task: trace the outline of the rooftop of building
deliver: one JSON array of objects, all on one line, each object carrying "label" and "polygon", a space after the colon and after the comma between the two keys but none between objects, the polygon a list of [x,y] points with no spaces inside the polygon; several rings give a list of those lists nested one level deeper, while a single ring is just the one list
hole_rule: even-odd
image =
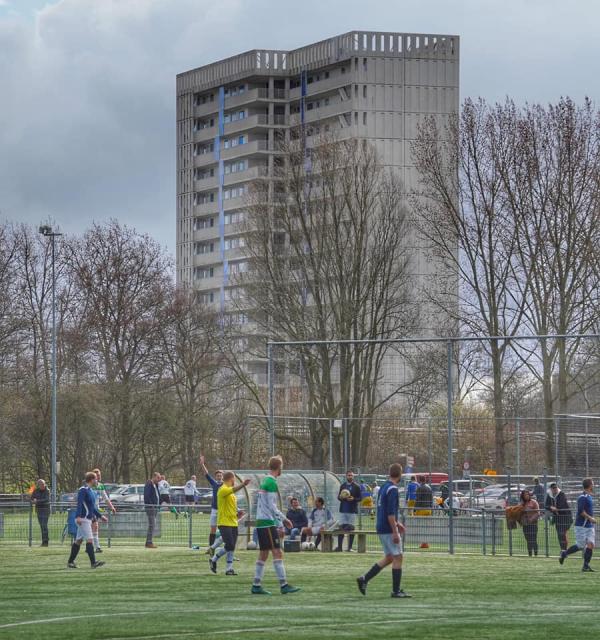
[{"label": "rooftop of building", "polygon": [[434,59],[459,58],[459,36],[455,35],[366,31],[352,31],[289,51],[264,49],[255,49],[181,73],[177,75],[177,94],[193,91],[199,91],[254,75],[275,76],[279,75],[283,77],[338,63],[358,55]]}]

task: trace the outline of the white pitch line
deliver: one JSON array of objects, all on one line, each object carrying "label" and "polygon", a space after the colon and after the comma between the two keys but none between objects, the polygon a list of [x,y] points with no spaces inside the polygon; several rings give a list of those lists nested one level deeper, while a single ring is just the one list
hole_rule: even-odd
[{"label": "white pitch line", "polygon": [[[0,630],[4,629],[31,625],[73,621],[74,620],[113,617],[138,616],[157,613],[156,609],[146,611],[120,612],[111,612],[96,614],[68,616],[24,621],[17,622],[0,625]],[[255,611],[257,607],[245,607],[241,608],[220,608],[222,609],[211,608],[211,612],[236,613],[242,613],[250,611]],[[170,609],[159,613],[166,615],[181,614],[191,614],[189,609],[179,611]],[[308,605],[301,607],[304,609],[329,609],[331,605]],[[284,605],[280,606],[260,607],[260,611],[269,610],[282,610]]]},{"label": "white pitch line", "polygon": [[[125,640],[159,640],[163,638],[171,638],[188,636],[205,637],[240,634],[285,631],[291,634],[295,631],[314,627],[314,623],[299,625],[285,626],[253,627],[223,630],[215,630],[203,632],[193,631],[186,631],[164,634],[136,636],[127,636]],[[447,622],[455,624],[474,621],[481,621],[482,616],[458,616],[442,618],[437,616],[421,617],[417,618],[399,617],[384,620],[349,622],[334,622],[328,623],[319,622],[319,628],[359,627],[368,626],[378,626],[399,623],[440,622]],[[511,615],[511,621],[525,621],[532,618],[543,618],[564,616],[564,612],[542,613],[538,614],[528,613],[522,616]],[[117,636],[106,640],[123,640],[125,636]],[[589,606],[590,611],[594,610]]]}]

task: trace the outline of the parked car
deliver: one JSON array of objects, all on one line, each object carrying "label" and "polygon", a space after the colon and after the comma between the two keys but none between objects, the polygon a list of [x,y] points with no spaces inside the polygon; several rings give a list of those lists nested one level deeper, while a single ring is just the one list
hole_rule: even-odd
[{"label": "parked car", "polygon": [[141,496],[141,502],[143,503],[144,484],[130,484],[128,485],[124,485],[119,489],[115,492],[110,494],[109,497],[113,504],[118,505],[124,503],[125,499],[131,496]]},{"label": "parked car", "polygon": [[482,508],[487,510],[502,511],[508,506],[517,504],[519,500],[519,495],[522,490],[526,489],[526,485],[521,484],[519,485],[511,485],[510,491],[508,485],[491,485],[473,497],[470,502],[472,507],[478,508]]},{"label": "parked car", "polygon": [[[204,513],[210,513],[212,502],[212,488],[201,488],[197,488],[198,495],[195,496],[195,506],[197,511]],[[183,486],[172,486],[170,492],[172,505],[186,505],[185,499],[184,488]]]}]

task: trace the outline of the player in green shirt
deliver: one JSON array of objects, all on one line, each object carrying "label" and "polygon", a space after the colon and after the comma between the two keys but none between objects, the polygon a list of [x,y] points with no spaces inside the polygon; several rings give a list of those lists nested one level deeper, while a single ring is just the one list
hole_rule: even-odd
[{"label": "player in green shirt", "polygon": [[259,556],[256,563],[255,576],[251,590],[252,594],[272,595],[262,587],[262,579],[264,574],[265,564],[271,551],[273,558],[273,565],[280,584],[280,590],[282,594],[293,593],[301,590],[290,585],[287,581],[278,529],[278,524],[282,522],[285,527],[291,528],[292,524],[278,508],[278,488],[276,478],[281,474],[283,462],[281,456],[274,456],[269,461],[269,473],[261,483],[258,495],[256,515],[256,528],[258,536]]}]

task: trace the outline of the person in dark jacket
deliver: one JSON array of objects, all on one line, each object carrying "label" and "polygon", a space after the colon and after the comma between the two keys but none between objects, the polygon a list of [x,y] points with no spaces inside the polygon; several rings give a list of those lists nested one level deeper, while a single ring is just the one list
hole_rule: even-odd
[{"label": "person in dark jacket", "polygon": [[144,500],[145,510],[148,521],[148,526],[145,547],[154,549],[156,546],[153,542],[153,536],[155,525],[156,515],[160,507],[160,496],[158,486],[161,479],[161,474],[158,472],[154,472],[151,480],[147,481],[144,488]]},{"label": "person in dark jacket", "polygon": [[35,506],[37,518],[41,529],[42,547],[47,547],[49,543],[48,523],[50,512],[50,494],[44,479],[38,479],[36,483],[36,487],[31,496],[31,503]]},{"label": "person in dark jacket", "polygon": [[431,487],[426,482],[425,476],[419,476],[418,478],[419,486],[416,491],[415,508],[415,516],[431,516],[433,507],[433,493]]},{"label": "person in dark jacket", "polygon": [[[361,500],[361,493],[360,486],[354,480],[354,473],[351,469],[346,472],[346,481],[341,484],[338,495],[338,499],[340,503],[339,510],[339,521],[340,529],[349,532],[348,551],[352,550],[354,538],[354,534],[350,533],[355,529],[356,518]],[[338,544],[335,551],[341,552],[343,543],[344,533],[338,536]]]},{"label": "person in dark jacket", "polygon": [[300,532],[301,534],[301,542],[306,541],[306,534],[301,532],[306,527],[308,527],[308,519],[306,513],[302,508],[297,498],[292,498],[290,509],[286,512],[286,517],[292,524],[292,528],[286,528],[286,532],[293,541]]},{"label": "person in dark jacket", "polygon": [[545,509],[552,514],[553,522],[555,526],[560,547],[564,552],[568,547],[567,532],[572,525],[573,519],[570,505],[565,494],[564,494],[556,483],[552,483],[545,500]]},{"label": "person in dark jacket", "polygon": [[546,492],[544,485],[540,484],[539,478],[535,477],[534,480],[534,484],[532,489],[533,495],[536,500],[540,506],[544,503]]}]

